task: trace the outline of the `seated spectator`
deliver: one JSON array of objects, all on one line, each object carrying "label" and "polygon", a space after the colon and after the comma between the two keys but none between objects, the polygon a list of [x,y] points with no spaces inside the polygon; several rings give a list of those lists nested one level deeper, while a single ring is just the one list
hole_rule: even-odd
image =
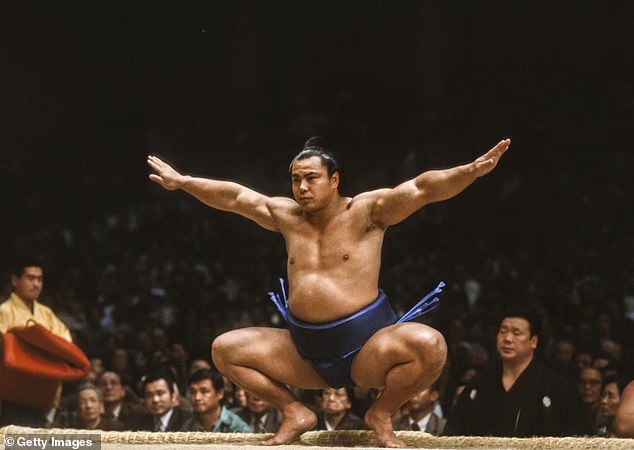
[{"label": "seated spectator", "polygon": [[434,403],[439,399],[440,394],[437,382],[428,388],[418,393],[409,400],[404,406],[408,412],[393,422],[394,430],[402,430],[423,431],[435,435],[439,435],[443,432],[446,421],[433,412]]},{"label": "seated spectator", "polygon": [[464,390],[467,384],[476,377],[478,373],[478,369],[472,367],[468,367],[462,374],[456,383],[449,388],[450,396],[445,394],[443,404],[443,408],[442,410],[450,412],[454,407],[460,395]]},{"label": "seated spectator", "polygon": [[233,398],[231,403],[234,409],[234,410],[238,410],[247,406],[247,395],[245,390],[239,386],[235,385],[233,392]]},{"label": "seated spectator", "polygon": [[466,367],[470,367],[478,369],[485,367],[488,363],[489,359],[489,355],[486,349],[481,345],[477,343],[473,343],[470,347],[467,354],[466,363]]},{"label": "seated spectator", "polygon": [[601,372],[604,378],[610,376],[614,376],[618,377],[620,370],[620,365],[618,361],[609,355],[605,354],[599,354],[594,360],[592,366],[597,369]]},{"label": "seated spectator", "polygon": [[252,429],[256,433],[276,433],[283,420],[283,414],[279,410],[275,408],[268,402],[254,394],[246,392],[246,406],[238,408],[235,413],[245,421]]},{"label": "seated spectator", "polygon": [[611,364],[614,364],[615,361],[610,357],[606,355],[602,354],[598,354],[594,359],[591,366],[603,372],[605,367],[606,367]]},{"label": "seated spectator", "polygon": [[449,416],[445,429],[446,435],[467,435],[520,437],[581,435],[588,434],[590,430],[578,399],[573,388],[566,379],[534,357],[538,343],[540,327],[539,319],[529,310],[521,308],[508,310],[501,321],[496,339],[496,344],[500,359],[469,383],[460,396]]},{"label": "seated spectator", "polygon": [[201,369],[211,369],[211,365],[207,360],[201,359],[193,359],[190,364],[189,371],[190,375]]},{"label": "seated spectator", "polygon": [[53,425],[54,427],[84,429],[89,430],[120,431],[125,429],[124,424],[113,418],[104,417],[104,405],[103,396],[101,390],[94,385],[86,383],[78,387],[76,399],[77,398],[76,409],[68,414],[61,412],[58,415]]},{"label": "seated spectator", "polygon": [[599,418],[600,424],[595,434],[607,437],[616,437],[616,433],[614,421],[616,412],[617,411],[621,401],[621,388],[616,377],[612,376],[604,378],[604,379],[599,410]]},{"label": "seated spectator", "polygon": [[124,424],[126,430],[132,429],[133,426],[140,421],[141,417],[145,414],[145,410],[143,406],[134,402],[125,400],[126,392],[118,373],[111,371],[104,371],[98,379],[98,386],[103,394],[106,417],[115,419]]},{"label": "seated spectator", "polygon": [[318,420],[315,430],[362,430],[367,428],[364,422],[357,416],[350,412],[352,406],[350,398],[355,394],[347,388],[326,388],[321,391],[321,411],[317,413]]},{"label": "seated spectator", "polygon": [[207,360],[203,359],[195,359],[191,361],[187,377],[187,385],[184,394],[189,398],[189,391],[188,384],[190,376],[197,371],[203,369],[207,369],[211,370],[211,364]]},{"label": "seated spectator", "polygon": [[611,340],[606,340],[602,341],[599,349],[599,353],[605,355],[609,358],[617,362],[621,361],[622,357],[623,349],[621,344],[615,341],[610,339]]},{"label": "seated spectator", "polygon": [[603,378],[601,373],[599,370],[592,367],[588,367],[580,370],[577,380],[577,391],[584,407],[585,412],[591,427],[591,430],[596,431],[598,424],[599,409],[601,402],[601,389]]},{"label": "seated spectator", "polygon": [[593,362],[593,356],[591,352],[583,350],[578,350],[575,354],[573,358],[573,362],[578,372],[587,367],[591,367]]},{"label": "seated spectator", "polygon": [[224,432],[229,433],[236,432],[248,433],[252,431],[248,424],[234,413],[228,410],[221,404],[224,394],[224,381],[221,375],[208,369],[201,369],[192,374],[189,381],[189,391],[194,413],[181,427],[181,431],[191,431]]},{"label": "seated spectator", "polygon": [[98,377],[104,372],[104,368],[102,359],[98,357],[95,357],[90,359],[91,368],[91,372],[88,376],[92,383],[96,385]]},{"label": "seated spectator", "polygon": [[169,348],[169,362],[174,370],[176,383],[180,392],[185,392],[187,381],[189,375],[188,372],[189,368],[188,365],[189,353],[183,344],[179,342],[173,342]]},{"label": "seated spectator", "polygon": [[142,389],[144,396],[145,405],[148,413],[143,416],[140,421],[134,428],[139,430],[156,431],[179,431],[183,424],[192,414],[179,407],[179,395],[175,388],[175,384],[171,377],[165,373],[156,372],[145,376],[142,380]]},{"label": "seated spectator", "polygon": [[[352,404],[351,412],[357,416],[361,418],[365,416],[365,414],[373,402],[377,397],[376,393],[377,391],[376,389],[354,386],[353,390],[353,397],[350,399]],[[316,409],[320,409],[320,407]]]},{"label": "seated spectator", "polygon": [[123,384],[127,386],[132,386],[137,377],[134,370],[130,362],[130,353],[126,347],[119,345],[114,348],[110,356],[109,364],[106,365],[110,370],[117,373],[121,379]]},{"label": "seated spectator", "polygon": [[554,347],[550,361],[550,366],[565,377],[572,382],[575,380],[577,371],[573,358],[575,347],[573,341],[567,338],[562,338],[555,342]]},{"label": "seated spectator", "polygon": [[615,427],[617,436],[621,438],[634,438],[634,380],[631,380],[622,391],[620,404],[615,415]]}]

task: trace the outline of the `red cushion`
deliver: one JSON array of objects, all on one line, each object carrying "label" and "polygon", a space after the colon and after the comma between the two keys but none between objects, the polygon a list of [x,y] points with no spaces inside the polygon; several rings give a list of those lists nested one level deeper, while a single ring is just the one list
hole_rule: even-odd
[{"label": "red cushion", "polygon": [[2,336],[4,343],[4,349],[0,366],[0,398],[24,405],[40,407],[50,407],[53,403],[57,389],[61,381],[68,381],[80,379],[87,375],[91,369],[89,361],[79,347],[53,334],[39,324],[35,324],[30,326],[14,327]]}]

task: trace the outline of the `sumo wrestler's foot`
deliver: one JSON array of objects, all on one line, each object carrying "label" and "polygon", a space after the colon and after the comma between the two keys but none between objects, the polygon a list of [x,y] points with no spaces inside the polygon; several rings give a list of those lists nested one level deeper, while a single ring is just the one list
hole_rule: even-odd
[{"label": "sumo wrestler's foot", "polygon": [[365,421],[369,428],[375,432],[377,443],[379,447],[396,448],[404,448],[406,447],[405,443],[397,438],[394,433],[390,413],[378,411],[372,409],[372,407],[365,413]]},{"label": "sumo wrestler's foot", "polygon": [[283,410],[284,419],[277,433],[271,438],[261,443],[266,446],[287,444],[293,441],[301,434],[314,428],[317,422],[317,418],[314,413],[300,402],[298,401],[285,406]]}]

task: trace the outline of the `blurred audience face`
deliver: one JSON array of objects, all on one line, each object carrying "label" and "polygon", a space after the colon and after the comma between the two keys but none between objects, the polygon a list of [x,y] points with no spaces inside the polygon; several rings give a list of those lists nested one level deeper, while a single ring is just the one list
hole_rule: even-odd
[{"label": "blurred audience face", "polygon": [[161,416],[170,410],[178,404],[178,396],[175,392],[171,394],[168,383],[165,379],[160,379],[155,381],[147,383],[144,390],[144,399],[146,407],[153,416]]},{"label": "blurred audience face", "polygon": [[224,390],[216,391],[213,386],[212,381],[208,379],[205,379],[198,382],[194,382],[189,385],[191,403],[194,411],[199,414],[208,414],[213,412],[220,408],[220,402],[224,395]]},{"label": "blurred audience face", "polygon": [[175,343],[170,346],[169,356],[172,362],[182,364],[186,363],[188,356],[187,351],[181,343]]},{"label": "blurred audience face", "polygon": [[250,393],[246,393],[247,406],[250,411],[256,415],[263,415],[271,409],[271,404],[263,399],[254,394]]},{"label": "blurred audience face", "polygon": [[98,386],[102,391],[105,404],[113,404],[121,402],[125,396],[125,390],[122,384],[120,376],[116,373],[111,371],[106,371],[99,377]]},{"label": "blurred audience face", "polygon": [[606,339],[602,341],[600,349],[601,353],[614,360],[618,362],[622,360],[622,345],[610,339]]},{"label": "blurred audience face", "polygon": [[333,388],[328,388],[323,390],[322,395],[322,409],[325,414],[330,414],[334,415],[344,413],[351,408],[351,403],[345,388],[341,388],[337,389]]},{"label": "blurred audience face", "polygon": [[482,367],[486,365],[488,361],[489,357],[488,352],[482,346],[478,345],[473,345],[469,350],[467,354],[466,360],[466,364],[470,366],[477,367]]},{"label": "blurred audience face", "polygon": [[91,370],[85,378],[85,381],[91,384],[98,385],[98,377],[102,374],[104,370],[101,358],[93,358],[90,360],[91,366]]},{"label": "blurred audience face", "polygon": [[210,363],[205,360],[201,359],[196,359],[191,362],[191,363],[189,372],[192,374],[201,369],[210,369],[211,367]]},{"label": "blurred audience face", "polygon": [[153,342],[149,332],[145,331],[140,331],[137,336],[137,345],[141,351],[147,354],[151,353],[153,349]]},{"label": "blurred audience face", "polygon": [[123,348],[116,348],[113,352],[111,360],[112,366],[113,369],[118,371],[122,373],[128,370],[129,362],[129,354],[127,350]]},{"label": "blurred audience face", "polygon": [[621,399],[617,383],[613,382],[611,383],[607,383],[603,388],[601,396],[601,400],[600,407],[599,411],[602,417],[607,418],[613,418],[620,404]]},{"label": "blurred audience face", "polygon": [[574,356],[574,360],[576,368],[580,371],[585,368],[590,367],[592,366],[593,358],[591,354],[586,352],[579,352]]},{"label": "blurred audience face", "polygon": [[152,338],[154,342],[155,349],[159,349],[163,350],[168,348],[168,340],[165,332],[162,328],[158,327],[152,330]]},{"label": "blurred audience face", "polygon": [[413,396],[406,404],[406,406],[409,410],[410,414],[415,413],[421,413],[426,414],[430,412],[432,408],[433,404],[438,398],[438,391],[427,388]]},{"label": "blurred audience face", "polygon": [[530,336],[530,325],[528,321],[522,318],[512,317],[508,317],[503,320],[498,332],[497,339],[497,348],[503,363],[510,363],[530,361],[537,346],[537,336]]},{"label": "blurred audience face", "polygon": [[570,341],[567,340],[557,341],[555,348],[554,358],[556,362],[562,364],[567,365],[572,363],[573,356],[574,352],[574,344]]},{"label": "blurred audience face", "polygon": [[604,369],[610,364],[610,360],[608,358],[599,356],[601,357],[599,357],[595,358],[592,364],[592,367],[597,369],[603,372]]},{"label": "blurred audience face", "polygon": [[596,405],[600,402],[601,394],[602,375],[599,370],[590,367],[582,370],[579,374],[577,381],[577,389],[583,403],[590,406]]},{"label": "blurred audience face", "polygon": [[92,371],[96,373],[97,375],[98,376],[102,374],[104,370],[102,358],[92,358],[90,361]]},{"label": "blurred audience face", "polygon": [[461,319],[453,319],[450,321],[449,328],[447,335],[448,341],[452,343],[458,343],[464,341],[466,334],[464,323]]},{"label": "blurred audience face", "polygon": [[31,303],[39,298],[43,287],[43,270],[41,267],[33,266],[31,267],[25,267],[23,272],[19,277],[15,275],[11,275],[11,283],[14,293],[23,300],[29,303]]},{"label": "blurred audience face", "polygon": [[77,411],[79,420],[84,427],[92,427],[97,425],[100,418],[104,411],[104,406],[100,398],[98,391],[94,389],[83,389],[78,395],[78,409]]},{"label": "blurred audience face", "polygon": [[246,391],[242,388],[238,386],[236,386],[234,392],[235,406],[238,407],[246,407],[247,405],[247,395]]},{"label": "blurred audience face", "polygon": [[611,335],[612,325],[612,321],[610,317],[607,313],[601,313],[596,316],[595,324],[595,328],[598,336],[603,339],[608,339]]}]

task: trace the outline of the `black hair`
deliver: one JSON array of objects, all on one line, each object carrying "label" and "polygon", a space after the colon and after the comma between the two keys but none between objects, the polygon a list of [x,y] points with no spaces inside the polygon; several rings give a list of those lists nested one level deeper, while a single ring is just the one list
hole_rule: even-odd
[{"label": "black hair", "polygon": [[[355,401],[355,394],[354,387],[346,385],[346,386],[342,387],[344,388],[348,398],[349,402],[352,403]],[[320,389],[319,391],[319,395],[323,397],[323,392],[324,394],[325,389]],[[336,389],[338,388],[333,388]]]},{"label": "black hair", "polygon": [[152,372],[142,377],[141,381],[142,385],[142,391],[145,396],[145,389],[148,384],[161,380],[165,380],[171,394],[175,393],[174,392],[174,381],[172,376],[168,372],[164,371],[159,371],[155,372]]},{"label": "black hair", "polygon": [[222,376],[220,373],[213,371],[209,369],[199,369],[192,374],[189,379],[189,384],[196,383],[205,380],[210,380],[215,391],[224,390],[224,381]]},{"label": "black hair", "polygon": [[100,374],[99,375],[97,379],[97,386],[103,378],[105,374],[112,373],[118,378],[122,388],[126,389],[126,387],[130,385],[130,380],[124,378],[124,377],[120,371],[109,368],[105,370]]},{"label": "black hair", "polygon": [[293,162],[306,159],[313,157],[317,157],[321,159],[322,165],[326,167],[329,178],[336,172],[342,172],[332,152],[327,147],[325,140],[319,136],[313,136],[306,141],[303,148],[291,161],[289,167],[289,173],[292,173]]},{"label": "black hair", "polygon": [[530,337],[536,336],[539,338],[541,330],[541,319],[533,310],[523,306],[519,305],[512,305],[507,307],[502,317],[502,319],[511,317],[516,318],[520,318],[526,320],[529,324],[529,329]]},{"label": "black hair", "polygon": [[25,254],[19,256],[14,258],[10,266],[10,275],[13,275],[19,278],[23,275],[26,268],[29,267],[38,267],[43,268],[43,264],[41,258],[35,255]]},{"label": "black hair", "polygon": [[79,402],[79,394],[84,391],[89,390],[95,391],[96,392],[99,399],[100,403],[104,404],[103,394],[100,388],[91,383],[84,383],[80,385],[79,385],[77,389],[77,398]]},{"label": "black hair", "polygon": [[617,384],[617,389],[619,390],[619,394],[623,394],[622,393],[624,386],[625,385],[621,382],[623,381],[619,376],[615,375],[610,375],[602,378],[602,390],[608,384],[614,383]]}]

